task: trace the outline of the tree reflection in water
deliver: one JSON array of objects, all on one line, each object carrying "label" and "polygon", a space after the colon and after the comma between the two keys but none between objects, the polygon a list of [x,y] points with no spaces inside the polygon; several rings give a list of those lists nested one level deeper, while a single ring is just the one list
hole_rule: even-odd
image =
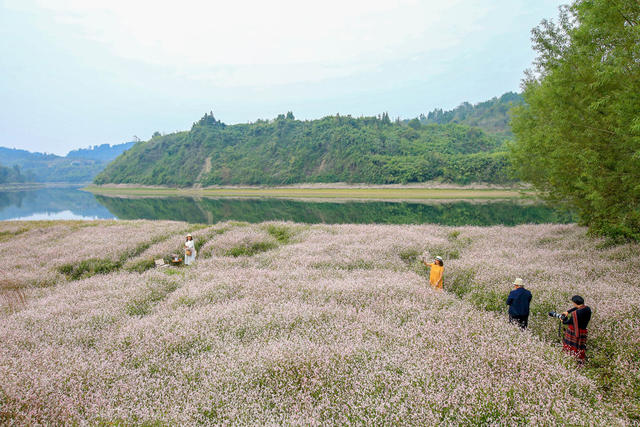
[{"label": "tree reflection in water", "polygon": [[565,223],[574,222],[575,218],[569,213],[557,211],[543,204],[514,201],[488,201],[484,202],[456,201],[422,203],[408,202],[356,201],[334,202],[316,202],[281,199],[250,199],[169,197],[171,198],[128,198],[108,197],[99,195],[95,198],[119,219],[157,219],[180,220],[195,223],[209,223],[232,220],[254,223],[273,220],[289,221],[303,223],[321,223],[334,224],[353,223],[416,224],[429,223],[454,226],[469,225],[487,226],[492,225],[514,225],[528,223]]}]

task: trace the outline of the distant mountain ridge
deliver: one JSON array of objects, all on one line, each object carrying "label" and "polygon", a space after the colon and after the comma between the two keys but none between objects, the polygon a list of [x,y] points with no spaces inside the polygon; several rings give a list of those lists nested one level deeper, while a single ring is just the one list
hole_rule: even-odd
[{"label": "distant mountain ridge", "polygon": [[78,158],[98,160],[109,162],[117,157],[125,151],[133,146],[136,142],[128,142],[114,145],[107,144],[97,145],[87,148],[82,148],[70,151],[66,157],[69,158]]},{"label": "distant mountain ridge", "polygon": [[225,125],[209,113],[193,124],[191,130],[162,136],[158,135],[147,141],[138,143],[112,162],[94,179],[97,184],[122,183],[184,187],[198,185],[278,185],[308,182],[392,183],[423,182],[433,180],[460,183],[478,182],[499,183],[511,182],[509,164],[502,139],[479,128],[456,123],[436,124],[424,124],[416,119],[407,122],[391,121],[386,113],[376,117],[329,116],[316,120],[299,121],[290,112],[271,120],[261,120],[247,124]]},{"label": "distant mountain ridge", "polygon": [[90,182],[101,171],[105,168],[108,163],[133,146],[134,142],[112,145],[108,144],[98,145],[84,149],[73,150],[63,157],[53,154],[35,152],[35,153],[20,149],[0,147],[0,164],[11,167],[17,166],[21,172],[23,181],[44,182],[66,182],[73,183]]}]

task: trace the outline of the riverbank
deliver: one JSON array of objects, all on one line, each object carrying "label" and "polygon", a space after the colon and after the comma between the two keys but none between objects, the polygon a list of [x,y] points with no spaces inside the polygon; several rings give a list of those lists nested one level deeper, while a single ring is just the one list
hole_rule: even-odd
[{"label": "riverbank", "polygon": [[[157,423],[342,424],[347,423],[456,424],[626,424],[638,415],[640,321],[636,269],[640,261],[640,247],[636,244],[608,247],[604,240],[588,237],[584,228],[574,225],[537,225],[482,227],[302,224],[274,222],[255,224],[225,222],[209,226],[168,221],[80,221],[39,223],[0,222],[0,232],[12,237],[0,243],[3,277],[0,316],[0,375],[3,379],[0,420],[10,424]],[[557,340],[557,323],[545,313],[568,308],[573,293],[581,294],[594,311],[589,330],[587,366],[578,370],[571,358],[563,356]],[[506,322],[505,299],[514,277],[522,277],[534,296],[529,331],[523,332]],[[193,234],[199,256],[195,266],[156,268],[153,260],[180,252],[186,233]],[[420,257],[439,255],[445,259],[445,293],[430,290]]]},{"label": "riverbank", "polygon": [[90,183],[79,183],[57,182],[34,182],[30,183],[22,183],[0,184],[0,191],[23,191],[40,189],[45,188],[62,188],[79,187],[83,187],[90,186]]},{"label": "riverbank", "polygon": [[0,184],[0,191],[4,192],[17,191],[28,190],[32,190],[46,187],[45,184],[39,183],[10,183],[8,184]]},{"label": "riverbank", "polygon": [[399,186],[395,185],[381,186],[369,186],[362,185],[350,186],[342,184],[332,186],[320,185],[273,187],[227,187],[181,188],[130,186],[126,185],[102,186],[86,186],[85,190],[99,195],[114,196],[165,197],[173,196],[206,197],[269,198],[363,200],[404,200],[408,201],[421,200],[505,199],[526,198],[534,198],[535,194],[530,189],[485,187],[447,187]]}]

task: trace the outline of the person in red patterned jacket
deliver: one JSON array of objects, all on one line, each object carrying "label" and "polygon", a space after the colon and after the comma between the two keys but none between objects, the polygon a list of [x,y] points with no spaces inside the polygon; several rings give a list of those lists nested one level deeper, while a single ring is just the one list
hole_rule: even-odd
[{"label": "person in red patterned jacket", "polygon": [[583,364],[586,356],[587,326],[591,317],[591,311],[590,307],[586,306],[582,297],[578,295],[574,295],[571,299],[575,307],[563,313],[563,323],[568,326],[563,339],[563,350],[576,357],[579,364]]}]

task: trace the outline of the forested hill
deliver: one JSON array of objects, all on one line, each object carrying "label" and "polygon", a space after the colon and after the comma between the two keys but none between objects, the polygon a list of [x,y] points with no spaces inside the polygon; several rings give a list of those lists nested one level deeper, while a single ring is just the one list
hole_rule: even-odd
[{"label": "forested hill", "polygon": [[277,185],[316,182],[389,183],[423,182],[436,179],[457,183],[480,182],[503,183],[510,181],[507,170],[508,162],[503,146],[499,139],[479,129],[457,124],[437,124],[423,125],[416,120],[409,123],[392,122],[387,114],[376,117],[355,118],[348,116],[332,116],[310,121],[296,120],[291,112],[270,121],[260,121],[250,124],[225,125],[208,114],[194,124],[191,130],[162,136],[157,135],[148,141],[138,143],[115,160],[95,179],[96,184],[119,183],[175,186],[253,184]]},{"label": "forested hill", "polygon": [[16,164],[12,167],[5,167],[0,164],[0,184],[15,183],[23,183],[29,179],[21,173],[20,169]]},{"label": "forested hill", "polygon": [[20,149],[0,147],[0,163],[12,167],[19,167],[23,174],[23,180],[39,182],[57,182],[80,183],[90,182],[108,163],[133,145],[133,141],[114,145],[105,144],[84,149],[74,150],[64,157],[53,154],[39,153]]},{"label": "forested hill", "polygon": [[523,97],[518,93],[508,92],[499,97],[495,97],[490,100],[473,105],[467,102],[463,103],[454,109],[447,111],[440,109],[436,109],[430,112],[426,115],[422,115],[418,118],[422,124],[429,124],[434,123],[438,124],[455,123],[478,127],[492,134],[502,137],[508,137],[512,136],[509,124],[510,122],[509,111],[513,106],[520,105],[524,103]]}]

